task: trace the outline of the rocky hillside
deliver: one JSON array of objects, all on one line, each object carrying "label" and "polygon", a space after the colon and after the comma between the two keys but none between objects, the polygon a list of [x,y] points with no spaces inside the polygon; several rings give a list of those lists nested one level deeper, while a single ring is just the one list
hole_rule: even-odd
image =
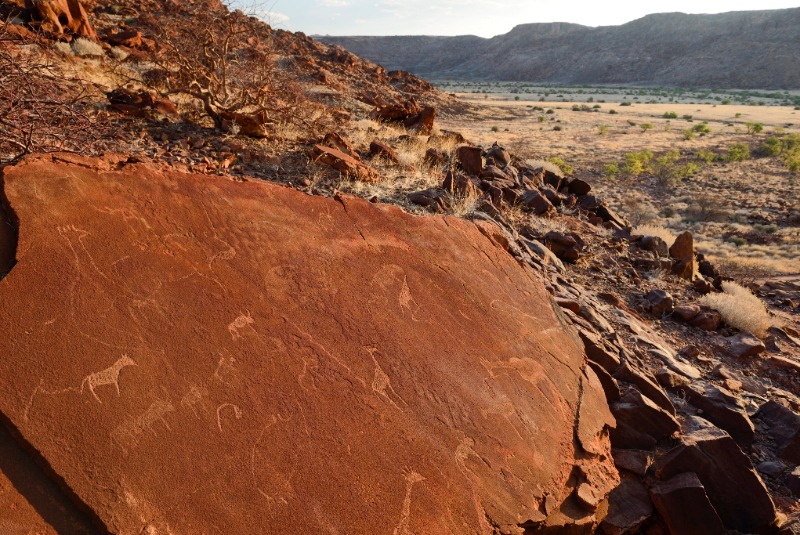
[{"label": "rocky hillside", "polygon": [[794,89],[800,86],[800,72],[795,66],[795,60],[800,54],[800,8],[782,10],[737,12],[714,15],[689,15],[678,13],[653,14],[623,25],[595,28],[563,23],[519,25],[507,34],[488,39],[471,36],[449,37],[410,36],[396,37],[317,37],[324,42],[338,44],[359,55],[393,69],[404,69],[430,79],[521,81],[563,84],[644,84],[697,87]]}]

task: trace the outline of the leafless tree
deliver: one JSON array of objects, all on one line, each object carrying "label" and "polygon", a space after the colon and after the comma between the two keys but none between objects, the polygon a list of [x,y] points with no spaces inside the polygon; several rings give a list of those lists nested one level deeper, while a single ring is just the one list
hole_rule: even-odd
[{"label": "leafless tree", "polygon": [[151,72],[148,78],[152,86],[164,93],[188,96],[200,102],[204,115],[211,119],[217,128],[227,129],[236,122],[245,134],[257,135],[260,127],[265,137],[270,127],[284,122],[289,116],[303,121],[305,100],[301,90],[286,70],[280,68],[269,27],[258,23],[240,11],[230,11],[226,6],[210,4],[201,0],[171,7],[178,12],[170,12],[165,22],[153,17],[146,21],[161,48],[156,62],[159,68]]},{"label": "leafless tree", "polygon": [[35,40],[20,41],[11,37],[8,24],[3,22],[0,26],[0,164],[14,163],[29,153],[59,151],[85,153],[97,149],[108,134],[108,126],[91,105],[86,85],[69,79],[43,51],[26,51],[20,44],[35,45]]}]

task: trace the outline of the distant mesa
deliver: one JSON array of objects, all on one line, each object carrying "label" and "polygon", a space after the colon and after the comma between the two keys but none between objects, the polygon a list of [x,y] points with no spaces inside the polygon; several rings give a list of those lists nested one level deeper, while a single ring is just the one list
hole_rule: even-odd
[{"label": "distant mesa", "polygon": [[340,45],[354,53],[383,65],[388,69],[404,69],[427,79],[517,81],[565,84],[629,84],[750,89],[790,89],[800,87],[800,69],[796,69],[796,58],[800,56],[800,8],[778,10],[734,12],[713,15],[689,15],[681,13],[652,14],[620,26],[591,27],[565,23],[529,24],[518,25],[506,34],[487,39],[475,36],[316,37],[322,42]]}]

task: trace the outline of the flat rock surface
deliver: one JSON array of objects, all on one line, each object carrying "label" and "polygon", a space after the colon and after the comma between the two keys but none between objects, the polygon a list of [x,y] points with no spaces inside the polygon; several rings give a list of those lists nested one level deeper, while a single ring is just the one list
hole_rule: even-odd
[{"label": "flat rock surface", "polygon": [[[355,200],[314,197],[273,185],[72,158],[72,164],[48,155],[5,170],[5,193],[20,222],[17,264],[0,285],[0,411],[107,530],[116,533],[476,533],[498,528],[519,533],[518,524],[542,520],[580,484],[588,484],[604,496],[617,483],[604,426],[613,423],[596,376],[584,370],[582,345],[563,325],[537,276],[491,242],[469,220],[411,216],[398,209]],[[585,481],[569,479],[578,464]]]}]

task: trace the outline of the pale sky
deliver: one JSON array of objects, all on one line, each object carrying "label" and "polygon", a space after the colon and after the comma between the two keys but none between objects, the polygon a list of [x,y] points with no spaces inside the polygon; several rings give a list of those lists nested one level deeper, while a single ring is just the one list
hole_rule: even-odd
[{"label": "pale sky", "polygon": [[613,0],[582,2],[566,0],[271,0],[231,0],[234,6],[255,6],[256,12],[268,14],[268,21],[275,27],[308,34],[337,35],[459,35],[471,34],[487,37],[506,33],[517,24],[539,22],[570,22],[591,26],[615,25],[625,23],[651,13],[675,12],[692,13],[717,13],[735,11],[790,8],[800,6],[800,1],[763,0],[759,2],[730,0],[679,0],[667,1],[645,0]]}]

